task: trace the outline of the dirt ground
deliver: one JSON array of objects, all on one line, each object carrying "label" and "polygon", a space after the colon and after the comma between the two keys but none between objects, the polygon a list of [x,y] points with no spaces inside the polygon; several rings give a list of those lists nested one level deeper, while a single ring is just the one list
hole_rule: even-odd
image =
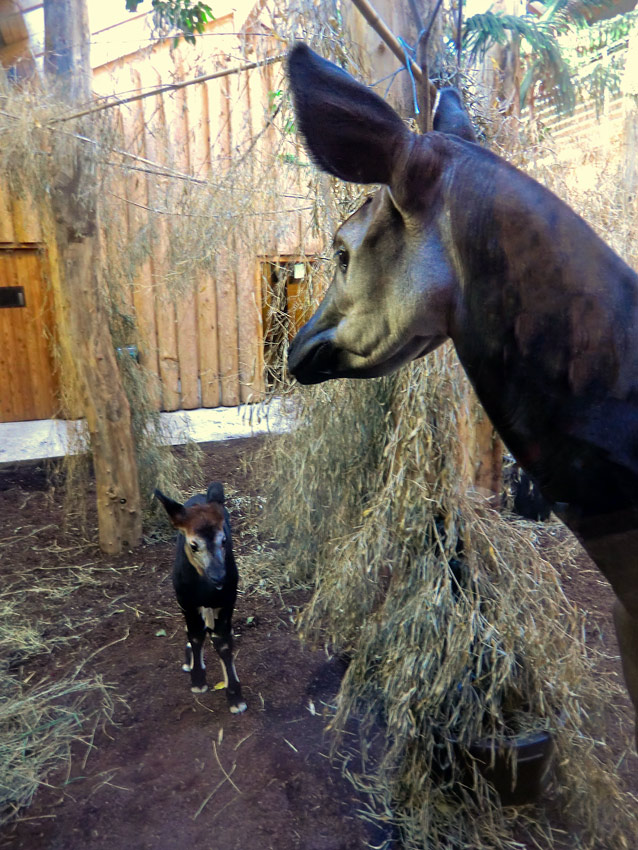
[{"label": "dirt ground", "polygon": [[[37,581],[72,562],[76,569],[98,569],[99,581],[86,585],[38,616],[52,622],[71,617],[82,623],[81,638],[15,664],[23,681],[55,680],[85,662],[83,673],[99,674],[110,687],[114,703],[113,723],[99,724],[74,746],[70,773],[51,775],[22,816],[3,830],[0,847],[15,850],[76,850],[87,848],[158,850],[259,848],[263,850],[354,850],[392,839],[389,833],[362,820],[357,813],[369,805],[341,775],[338,760],[329,760],[330,737],[324,732],[323,710],[334,698],[343,670],[338,660],[301,645],[293,627],[294,610],[305,601],[302,590],[271,598],[261,594],[240,594],[235,617],[237,667],[249,709],[244,715],[230,715],[223,692],[212,688],[221,676],[212,647],[207,650],[209,691],[201,696],[190,693],[188,675],[181,671],[185,636],[170,582],[173,543],[149,540],[133,552],[110,558],[85,545],[78,530],[64,531],[61,495],[50,487],[42,467],[0,468],[0,515],[2,519],[2,574],[5,588],[29,575],[35,589],[26,602],[25,617],[38,615]],[[587,626],[590,642],[616,653],[609,607],[612,594],[594,570],[586,569],[564,581],[569,597],[591,610]],[[250,457],[263,438],[204,445],[206,479],[220,480],[243,497],[259,494],[259,485],[242,469],[242,458]],[[238,565],[241,574],[247,520],[231,505]],[[629,789],[638,794],[638,759],[631,757],[619,765]],[[617,660],[604,661],[619,673]],[[629,716],[628,700],[622,710]]]},{"label": "dirt ground", "polygon": [[[2,570],[5,587],[12,582],[12,571],[31,571],[36,582],[40,571],[70,562],[99,564],[102,571],[99,587],[80,588],[57,614],[91,620],[81,640],[21,664],[20,673],[25,680],[57,678],[88,658],[82,673],[98,673],[111,688],[115,701],[114,720],[74,747],[70,775],[52,775],[20,820],[5,829],[0,846],[26,850],[73,850],[84,848],[159,850],[260,848],[264,850],[354,850],[382,840],[383,834],[356,815],[363,803],[328,756],[330,744],[322,712],[335,695],[343,671],[338,660],[301,646],[292,623],[295,608],[304,601],[300,590],[283,599],[240,594],[235,614],[236,664],[249,710],[240,716],[229,714],[224,693],[213,688],[222,676],[212,645],[207,648],[209,692],[193,696],[188,675],[182,672],[185,638],[183,619],[177,610],[170,578],[174,548],[171,542],[148,543],[125,556],[105,557],[97,549],[73,551],[79,535],[63,533],[61,498],[50,491],[43,468],[0,469],[0,513],[4,539],[14,531],[23,541],[10,557],[5,549]],[[241,457],[256,450],[261,438],[204,445],[206,475],[248,496],[256,487],[241,470]],[[242,516],[233,515],[236,555],[241,573]]]}]

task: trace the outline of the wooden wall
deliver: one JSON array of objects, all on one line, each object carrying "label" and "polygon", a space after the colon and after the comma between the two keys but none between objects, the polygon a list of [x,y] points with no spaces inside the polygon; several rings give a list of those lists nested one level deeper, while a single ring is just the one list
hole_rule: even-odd
[{"label": "wooden wall", "polygon": [[[124,199],[123,225],[132,234],[147,225],[152,214],[151,250],[132,288],[131,299],[139,330],[141,363],[159,380],[158,406],[165,410],[226,406],[259,400],[264,394],[264,360],[260,263],[264,255],[299,254],[307,222],[301,214],[279,217],[276,224],[250,220],[250,209],[239,236],[229,224],[228,237],[215,246],[214,271],[199,272],[195,287],[179,293],[164,276],[176,226],[175,216],[150,213],[166,204],[156,178],[131,170],[113,194]],[[219,78],[139,100],[118,108],[127,150],[144,161],[205,180],[227,171],[235,157],[273,154],[275,134],[266,121],[270,93],[282,85],[283,68],[278,64]],[[148,88],[194,78],[257,59],[256,50],[233,34],[235,26],[231,16],[217,20],[209,28],[211,38],[203,52],[183,43],[175,50],[170,42],[130,55],[95,71],[95,89],[98,94],[144,92]],[[281,53],[282,45],[274,43],[272,53]]]}]

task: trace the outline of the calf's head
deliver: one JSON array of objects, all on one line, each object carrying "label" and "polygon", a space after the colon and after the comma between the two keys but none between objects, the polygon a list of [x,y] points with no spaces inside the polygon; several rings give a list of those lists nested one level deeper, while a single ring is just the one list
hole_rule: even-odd
[{"label": "calf's head", "polygon": [[[302,383],[315,383],[337,377],[373,377],[387,374],[401,365],[436,348],[448,337],[458,297],[458,283],[450,257],[444,219],[444,175],[450,149],[445,136],[437,133],[420,136],[410,132],[392,108],[370,90],[335,65],[319,57],[303,44],[297,44],[289,54],[288,69],[297,122],[311,157],[321,169],[348,182],[382,184],[382,188],[340,226],[334,238],[335,275],[320,308],[294,339],[289,350],[289,370]],[[455,91],[449,90],[440,99],[433,121],[438,130],[468,139],[474,138],[471,125]]]},{"label": "calf's head", "polygon": [[185,556],[197,572],[217,587],[221,587],[226,579],[226,537],[224,527],[224,513],[222,505],[216,502],[208,502],[201,504],[184,505],[171,499],[158,490],[155,490],[155,495],[164,507],[172,524],[183,536],[183,549]]}]

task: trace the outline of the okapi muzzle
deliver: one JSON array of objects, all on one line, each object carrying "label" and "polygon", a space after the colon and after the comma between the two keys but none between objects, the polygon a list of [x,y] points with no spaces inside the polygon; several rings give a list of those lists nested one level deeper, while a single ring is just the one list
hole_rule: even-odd
[{"label": "okapi muzzle", "polygon": [[374,92],[300,43],[289,52],[288,72],[298,128],[317,167],[347,182],[381,185],[381,189],[337,229],[334,239],[336,273],[321,306],[290,344],[289,370],[304,385],[340,377],[382,376],[450,339],[481,403],[509,450],[573,531],[612,586],[617,599],[614,616],[627,688],[638,713],[638,277],[573,210],[540,184],[474,142],[473,128],[456,90],[440,91],[433,117],[434,131],[420,136],[410,131],[395,111]]}]

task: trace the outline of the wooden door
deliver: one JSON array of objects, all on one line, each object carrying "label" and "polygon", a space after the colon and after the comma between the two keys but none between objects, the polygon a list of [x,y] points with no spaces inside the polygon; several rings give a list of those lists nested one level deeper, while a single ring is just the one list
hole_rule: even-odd
[{"label": "wooden door", "polygon": [[35,247],[0,248],[0,422],[23,421],[51,418],[58,410],[57,387],[52,350],[52,313],[49,295],[43,276],[43,257],[39,249]]}]

